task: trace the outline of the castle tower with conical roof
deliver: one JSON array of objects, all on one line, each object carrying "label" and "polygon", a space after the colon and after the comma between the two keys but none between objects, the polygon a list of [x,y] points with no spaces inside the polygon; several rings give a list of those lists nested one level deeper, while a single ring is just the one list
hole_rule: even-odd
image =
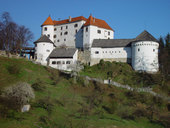
[{"label": "castle tower with conical roof", "polygon": [[50,16],[49,16],[41,26],[42,30],[42,35],[47,35],[45,36],[49,37],[49,39],[53,41],[54,31],[54,23]]}]

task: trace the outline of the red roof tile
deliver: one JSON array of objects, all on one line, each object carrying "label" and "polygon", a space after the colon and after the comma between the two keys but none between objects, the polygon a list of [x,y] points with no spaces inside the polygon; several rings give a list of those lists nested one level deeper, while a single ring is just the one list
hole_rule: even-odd
[{"label": "red roof tile", "polygon": [[93,25],[98,27],[107,29],[112,30],[114,30],[103,20],[95,18],[90,15],[88,19],[84,18],[86,17],[81,16],[73,18],[72,17],[70,22],[69,19],[58,21],[53,20],[55,21],[53,21],[50,16],[46,19],[46,20],[42,25],[42,26],[45,25],[58,25],[65,24],[69,23],[83,20],[87,22],[83,25],[86,26]]},{"label": "red roof tile", "polygon": [[107,29],[112,30],[114,30],[103,20],[95,18],[90,15],[85,24],[83,25],[86,26],[93,25],[98,27]]},{"label": "red roof tile", "polygon": [[59,21],[55,21],[54,19],[54,25],[66,24],[69,23],[83,20],[85,21],[88,20],[84,17],[82,16],[78,16],[80,17],[71,18],[71,21],[69,21],[69,19]]},{"label": "red roof tile", "polygon": [[46,19],[46,20],[42,25],[42,26],[45,25],[54,25],[54,23],[50,16]]}]

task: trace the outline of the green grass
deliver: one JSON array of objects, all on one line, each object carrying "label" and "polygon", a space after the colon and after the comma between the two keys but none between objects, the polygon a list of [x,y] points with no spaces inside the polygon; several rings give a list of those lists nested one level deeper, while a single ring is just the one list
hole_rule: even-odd
[{"label": "green grass", "polygon": [[[91,81],[86,85],[82,85],[83,81],[79,77],[76,84],[73,82],[73,78],[71,78],[64,76],[57,70],[34,64],[31,62],[24,59],[12,59],[0,57],[0,79],[0,85],[0,89],[11,85],[20,81],[28,82],[29,84],[33,84],[37,82],[41,81],[42,85],[45,86],[45,90],[41,91],[35,91],[35,99],[31,101],[31,110],[25,113],[21,113],[13,110],[7,113],[8,117],[1,117],[0,113],[0,128],[34,128],[38,127],[49,128],[87,128],[85,127],[94,128],[109,128],[115,126],[118,128],[163,128],[163,125],[157,122],[158,116],[154,115],[152,121],[147,117],[151,115],[150,114],[140,117],[135,117],[135,119],[129,119],[121,118],[119,114],[119,107],[123,110],[124,107],[130,108],[131,106],[134,110],[138,107],[147,111],[148,113],[147,108],[152,105],[155,106],[155,111],[159,112],[160,115],[167,112],[166,106],[167,102],[161,102],[161,108],[153,101],[153,97],[147,94],[143,93],[135,93],[129,94],[126,90],[106,85],[96,84]],[[91,68],[87,67],[88,72],[81,72],[84,74],[90,75],[93,77],[107,78],[106,74],[99,71],[93,72],[98,68],[94,67]],[[18,65],[20,68],[20,72],[16,74],[11,74],[8,69],[9,66],[14,64]],[[128,65],[122,67],[122,71],[124,69],[133,74],[133,72]],[[109,109],[116,109],[111,113],[105,109],[106,107]],[[44,104],[48,104],[47,109],[43,108]],[[43,106],[38,103],[43,100],[44,102]],[[112,108],[112,103],[115,103],[116,108]],[[117,64],[109,66],[113,67],[117,65]],[[103,70],[107,72],[107,69]],[[119,71],[121,69],[115,69]],[[106,106],[105,108],[102,106]]]}]

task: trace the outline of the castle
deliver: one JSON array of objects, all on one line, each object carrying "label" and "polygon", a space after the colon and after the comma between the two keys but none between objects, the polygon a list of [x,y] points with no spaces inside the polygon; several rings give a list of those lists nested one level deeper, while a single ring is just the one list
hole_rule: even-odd
[{"label": "castle", "polygon": [[[71,65],[75,65],[79,61],[88,63],[89,65],[93,65],[99,63],[101,59],[108,61],[113,61],[130,63],[132,65],[133,69],[137,71],[156,72],[159,70],[158,57],[158,51],[159,43],[151,34],[146,31],[143,32],[135,38],[131,39],[114,39],[114,30],[103,20],[95,18],[90,15],[88,19],[82,16],[73,18],[69,17],[68,19],[58,21],[52,20],[50,15],[46,20],[41,26],[42,30],[42,35],[38,40],[34,42],[35,46],[35,55],[36,61],[44,65],[48,65],[54,68],[71,71]],[[79,53],[82,49],[88,51],[88,61],[83,59],[79,57]]]}]

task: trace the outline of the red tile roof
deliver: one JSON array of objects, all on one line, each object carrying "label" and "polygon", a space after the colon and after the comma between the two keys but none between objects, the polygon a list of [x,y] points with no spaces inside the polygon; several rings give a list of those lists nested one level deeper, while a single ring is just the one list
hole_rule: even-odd
[{"label": "red tile roof", "polygon": [[107,29],[112,30],[114,30],[103,20],[95,18],[90,15],[85,24],[83,25],[86,26],[93,25],[98,27]]},{"label": "red tile roof", "polygon": [[46,19],[46,20],[42,25],[42,26],[45,25],[54,25],[54,23],[50,16]]},{"label": "red tile roof", "polygon": [[42,26],[45,25],[58,25],[65,24],[69,23],[83,20],[87,22],[83,25],[86,26],[93,25],[98,27],[107,29],[112,30],[114,30],[103,20],[95,18],[90,15],[88,19],[84,18],[86,17],[81,16],[73,18],[72,17],[70,22],[69,19],[58,21],[53,20],[55,21],[53,21],[50,16],[46,19],[46,20],[42,25]]},{"label": "red tile roof", "polygon": [[84,21],[88,20],[84,17],[82,16],[78,16],[80,17],[71,18],[71,21],[69,22],[69,19],[59,21],[55,21],[54,19],[54,25],[67,24],[68,23],[79,21],[84,20]]}]

